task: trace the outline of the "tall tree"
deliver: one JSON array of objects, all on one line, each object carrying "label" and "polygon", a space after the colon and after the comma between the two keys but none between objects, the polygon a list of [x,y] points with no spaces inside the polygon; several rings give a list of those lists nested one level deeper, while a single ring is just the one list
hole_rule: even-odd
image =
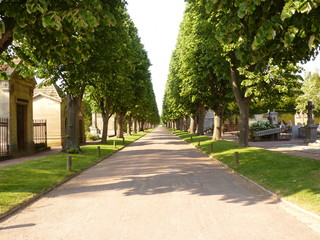
[{"label": "tall tree", "polygon": [[[227,61],[221,56],[220,43],[211,37],[213,25],[207,21],[208,15],[205,14],[204,4],[188,4],[185,13],[183,21],[181,24],[175,55],[172,56],[173,67],[170,68],[170,73],[168,81],[169,85],[168,90],[177,89],[173,99],[179,100],[179,105],[178,110],[181,114],[183,110],[191,116],[191,121],[190,132],[193,132],[194,126],[194,119],[195,112],[198,112],[198,134],[203,134],[203,126],[205,109],[210,108],[214,110],[216,122],[213,139],[221,139],[221,121],[225,106],[228,101],[230,89],[228,82],[229,74],[225,70],[228,66]],[[176,77],[175,82],[169,79],[171,75]]]},{"label": "tall tree", "polygon": [[[310,9],[304,10],[292,3],[297,1],[280,2],[278,1],[246,1],[242,0],[232,1],[225,1],[189,0],[192,2],[200,2],[206,5],[207,10],[211,13],[209,20],[215,25],[213,37],[219,41],[222,47],[223,54],[228,61],[231,76],[230,81],[240,112],[240,138],[239,143],[240,147],[244,147],[248,146],[248,126],[249,108],[253,98],[270,96],[269,93],[286,93],[297,81],[297,77],[293,75],[295,71],[294,66],[297,61],[310,58],[314,53],[316,49],[311,47],[318,41],[318,34],[311,30],[312,21],[308,23],[307,19],[312,20],[315,16],[318,11],[318,3],[312,2]],[[289,16],[287,9],[296,13]],[[315,31],[318,27],[313,28]]]},{"label": "tall tree", "polygon": [[98,0],[91,1],[90,3],[85,1],[39,1],[33,0],[27,1],[17,0],[13,1],[3,0],[1,4],[0,17],[1,21],[0,28],[1,37],[0,41],[1,55],[1,61],[10,62],[14,58],[19,58],[23,60],[23,65],[25,68],[24,74],[39,74],[39,76],[50,78],[53,81],[60,81],[63,88],[67,94],[67,131],[64,149],[79,149],[78,126],[78,120],[80,105],[84,90],[90,81],[92,72],[88,60],[90,57],[90,46],[94,41],[94,32],[99,25],[108,26],[116,24],[116,17],[119,13],[119,9],[124,8],[124,3],[120,0],[112,0],[107,2]]},{"label": "tall tree", "polygon": [[[20,0],[2,0],[0,11],[0,51],[1,55],[0,60],[8,62],[14,58],[19,58],[23,60],[23,65],[37,65],[35,63],[57,59],[61,62],[67,57],[75,61],[80,61],[88,54],[80,46],[79,38],[83,37],[88,39],[92,37],[92,33],[100,23],[109,24],[115,24],[115,20],[112,11],[108,10],[120,2],[120,0],[114,0],[104,3],[100,0],[94,0],[90,2],[73,0],[67,1],[46,1],[30,0],[26,1]],[[27,49],[32,53],[33,59],[30,59],[30,54],[27,55],[21,48]]]},{"label": "tall tree", "polygon": [[132,55],[128,46],[130,41],[131,42],[126,23],[128,18],[124,8],[121,13],[116,26],[100,26],[96,32],[96,40],[93,45],[92,57],[88,60],[91,62],[92,69],[95,73],[93,76],[93,80],[86,92],[86,94],[91,101],[91,103],[102,116],[103,121],[102,138],[101,140],[104,144],[107,140],[108,132],[108,125],[109,119],[115,112],[115,108],[119,97],[123,96],[122,92],[123,86],[128,78],[132,68]]},{"label": "tall tree", "polygon": [[297,105],[296,108],[297,111],[306,111],[306,106],[309,100],[311,100],[315,107],[314,110],[315,112],[320,113],[320,97],[319,93],[320,89],[320,74],[318,73],[310,73],[310,72],[306,74],[306,75],[301,88],[303,94],[299,96],[296,100]]}]

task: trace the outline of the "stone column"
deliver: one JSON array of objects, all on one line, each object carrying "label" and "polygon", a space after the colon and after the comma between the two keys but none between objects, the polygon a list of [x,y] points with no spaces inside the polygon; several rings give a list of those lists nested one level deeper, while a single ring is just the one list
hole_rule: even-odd
[{"label": "stone column", "polygon": [[314,106],[311,101],[308,101],[308,106],[307,104],[306,108],[308,111],[308,119],[307,124],[305,127],[306,132],[305,143],[311,143],[316,141],[317,139],[317,125],[314,124],[313,113],[312,115],[312,110],[314,107]]},{"label": "stone column", "polygon": [[90,133],[96,136],[100,135],[99,134],[99,129],[97,127],[97,113],[93,112],[92,113],[92,126],[89,127],[90,131]]}]

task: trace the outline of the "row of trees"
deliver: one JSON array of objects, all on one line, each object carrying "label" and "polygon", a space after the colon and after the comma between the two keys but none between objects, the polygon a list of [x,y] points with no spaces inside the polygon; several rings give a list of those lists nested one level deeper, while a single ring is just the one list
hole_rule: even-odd
[{"label": "row of trees", "polygon": [[[297,63],[309,60],[319,52],[320,28],[316,16],[320,14],[320,2],[311,0],[305,1],[259,1],[237,0],[231,1],[219,0],[215,1],[203,0],[189,0],[180,29],[177,46],[172,56],[169,75],[163,105],[163,122],[170,122],[188,116],[192,117],[198,113],[200,122],[198,132],[202,134],[201,125],[203,117],[204,108],[210,108],[214,110],[216,115],[214,139],[219,139],[219,122],[225,108],[235,100],[240,113],[240,131],[239,146],[244,147],[248,146],[249,125],[248,127],[249,110],[252,104],[265,105],[271,102],[279,102],[289,97],[300,87]],[[189,130],[193,131],[192,124]]]},{"label": "row of trees", "polygon": [[[7,63],[13,66],[13,59],[19,58],[23,61],[17,68],[23,76],[37,76],[41,78],[50,79],[44,84],[58,83],[63,89],[67,96],[67,117],[66,136],[64,149],[79,149],[79,131],[78,120],[81,101],[85,95],[95,110],[102,113],[104,121],[103,142],[106,142],[108,118],[116,112],[118,121],[118,137],[123,137],[122,122],[125,116],[130,123],[132,118],[136,121],[144,122],[155,123],[159,122],[159,117],[149,71],[150,63],[138,36],[137,30],[126,11],[125,1],[118,0],[102,1],[104,0],[82,1],[72,0],[68,1],[8,0],[2,0],[0,11],[0,42],[1,64]],[[5,79],[3,72],[1,77]]]}]

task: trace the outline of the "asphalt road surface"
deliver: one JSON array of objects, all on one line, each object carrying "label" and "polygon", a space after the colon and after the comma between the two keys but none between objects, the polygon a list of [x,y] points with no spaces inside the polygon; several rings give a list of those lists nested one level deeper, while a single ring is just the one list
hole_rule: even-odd
[{"label": "asphalt road surface", "polygon": [[82,239],[167,240],[194,240],[198,239],[209,240],[225,240],[232,239],[243,240],[276,239],[305,240],[320,239],[320,234],[299,221],[281,207],[277,200],[254,185],[242,179],[167,131],[160,127],[114,155],[59,187],[31,205],[4,221],[0,223],[0,239],[12,240],[17,239],[46,239]]}]

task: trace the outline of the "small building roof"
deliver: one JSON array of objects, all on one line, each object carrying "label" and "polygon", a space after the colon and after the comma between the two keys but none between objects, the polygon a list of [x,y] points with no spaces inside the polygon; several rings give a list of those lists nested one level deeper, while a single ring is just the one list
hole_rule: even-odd
[{"label": "small building roof", "polygon": [[46,86],[42,86],[40,89],[39,86],[34,89],[34,98],[40,95],[47,97],[48,97],[55,100],[60,101],[64,98],[64,95],[60,88],[55,84],[53,84]]},{"label": "small building roof", "polygon": [[19,70],[17,67],[22,62],[21,59],[14,59],[13,62],[15,65],[14,67],[10,67],[10,65],[6,63],[2,65],[0,65],[0,72],[2,72],[6,73],[7,76],[9,81],[16,81],[23,82],[24,85],[28,85],[34,87],[36,84],[34,77],[24,77],[20,75]]}]

